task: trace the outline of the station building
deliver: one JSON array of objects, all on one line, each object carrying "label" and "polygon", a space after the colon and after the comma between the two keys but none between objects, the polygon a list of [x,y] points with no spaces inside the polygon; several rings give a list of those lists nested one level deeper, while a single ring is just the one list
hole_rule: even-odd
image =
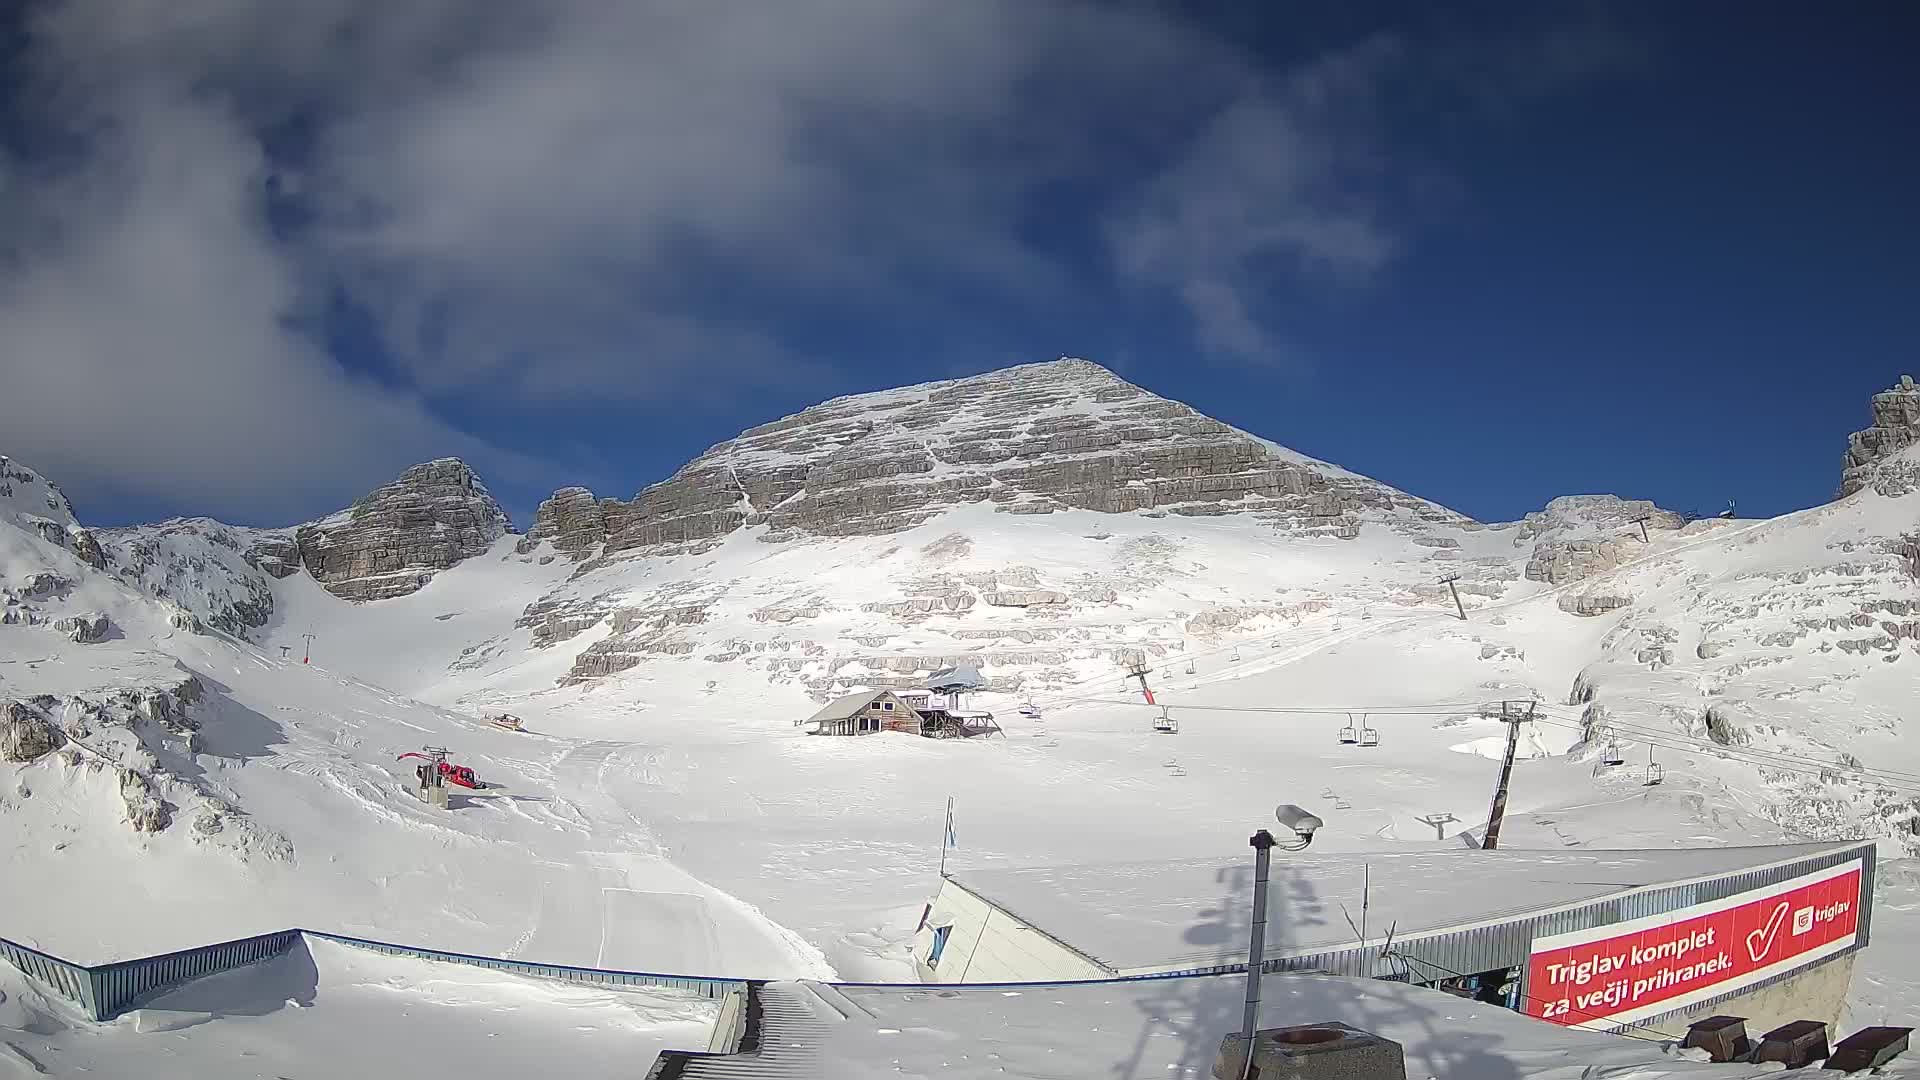
[{"label": "station building", "polygon": [[[1836,1023],[1850,983],[1854,954],[1869,942],[1876,861],[1871,841],[1752,847],[1651,850],[1448,850],[1275,856],[1270,882],[1264,970],[1310,972],[1400,981],[1477,997],[1565,1026],[1604,1030],[1649,1028],[1670,1034],[1713,1012],[1739,1012],[1757,1026],[1803,1018]],[[917,972],[929,983],[1014,983],[1245,972],[1252,884],[1251,857],[949,872],[913,940]]]}]

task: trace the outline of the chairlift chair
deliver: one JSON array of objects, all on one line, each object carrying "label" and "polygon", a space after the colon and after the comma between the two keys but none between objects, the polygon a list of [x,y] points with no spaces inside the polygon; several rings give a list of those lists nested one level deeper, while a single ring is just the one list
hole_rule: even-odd
[{"label": "chairlift chair", "polygon": [[1041,717],[1041,711],[1029,701],[1022,704],[1018,710],[1019,714],[1026,718],[1037,719]]},{"label": "chairlift chair", "polygon": [[1351,715],[1349,713],[1347,725],[1338,730],[1338,742],[1344,745],[1357,745],[1360,740],[1358,728],[1352,723]]},{"label": "chairlift chair", "polygon": [[1161,715],[1154,719],[1152,726],[1155,733],[1177,734],[1179,730],[1178,722],[1169,715],[1168,708],[1163,705]]},{"label": "chairlift chair", "polygon": [[1363,713],[1359,735],[1359,745],[1363,747],[1378,747],[1380,739],[1378,730],[1368,726],[1365,715]]},{"label": "chairlift chair", "polygon": [[1664,771],[1662,766],[1654,760],[1654,750],[1650,745],[1649,750],[1649,759],[1644,786],[1656,786],[1662,783],[1664,776]]},{"label": "chairlift chair", "polygon": [[1195,674],[1196,670],[1194,661],[1190,658],[1186,666],[1185,673],[1189,675]]},{"label": "chairlift chair", "polygon": [[1237,645],[1232,649],[1230,660],[1235,663],[1239,662],[1241,658],[1238,650]]}]

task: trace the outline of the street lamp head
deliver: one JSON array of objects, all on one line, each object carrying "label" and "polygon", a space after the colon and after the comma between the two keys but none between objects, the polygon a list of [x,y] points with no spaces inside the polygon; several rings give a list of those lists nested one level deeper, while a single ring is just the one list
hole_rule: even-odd
[{"label": "street lamp head", "polygon": [[1293,832],[1303,847],[1310,842],[1316,831],[1325,825],[1320,818],[1293,804],[1282,804],[1276,808],[1276,818],[1283,827]]}]

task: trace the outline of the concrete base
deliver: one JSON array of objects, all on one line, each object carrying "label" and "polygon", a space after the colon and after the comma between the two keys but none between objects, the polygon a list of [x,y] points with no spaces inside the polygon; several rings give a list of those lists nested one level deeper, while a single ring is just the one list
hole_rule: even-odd
[{"label": "concrete base", "polygon": [[424,802],[442,809],[448,809],[448,793],[445,786],[428,786],[417,789],[417,794]]},{"label": "concrete base", "polygon": [[1757,1042],[1760,1034],[1797,1020],[1813,1020],[1825,1023],[1830,1031],[1837,1030],[1842,1010],[1851,986],[1856,953],[1849,953],[1775,984],[1734,998],[1699,1007],[1682,1014],[1651,1021],[1651,1026],[1663,1032],[1682,1034],[1691,1023],[1716,1015],[1746,1017],[1746,1033]]},{"label": "concrete base", "polygon": [[[1324,1022],[1285,1028],[1258,1030],[1253,1037],[1253,1076],[1261,1080],[1405,1080],[1404,1051],[1399,1044],[1337,1022]],[[1216,1080],[1240,1080],[1245,1072],[1246,1052],[1239,1032],[1224,1036],[1211,1073]]]}]

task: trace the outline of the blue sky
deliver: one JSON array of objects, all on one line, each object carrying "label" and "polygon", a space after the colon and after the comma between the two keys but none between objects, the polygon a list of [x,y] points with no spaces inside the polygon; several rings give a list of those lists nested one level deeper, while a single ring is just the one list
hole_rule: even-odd
[{"label": "blue sky", "polygon": [[1918,368],[1920,142],[1911,135],[1920,11],[1909,4],[1151,4],[815,0],[777,5],[420,3],[58,0],[12,9],[0,135],[0,449],[59,479],[90,522],[115,523],[186,512],[275,525],[327,513],[415,460],[456,453],[475,463],[522,524],[544,492],[569,483],[624,497],[735,432],[832,396],[1076,354],[1237,425],[1487,520],[1515,518],[1559,493],[1610,491],[1704,512],[1782,513],[1832,496],[1846,433],[1864,424],[1869,394]]}]

